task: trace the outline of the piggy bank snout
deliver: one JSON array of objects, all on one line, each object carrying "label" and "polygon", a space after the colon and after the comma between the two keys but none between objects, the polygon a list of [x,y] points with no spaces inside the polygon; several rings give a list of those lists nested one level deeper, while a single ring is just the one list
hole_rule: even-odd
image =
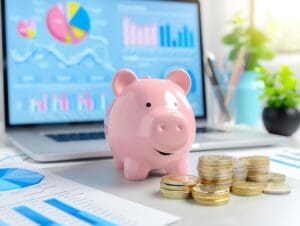
[{"label": "piggy bank snout", "polygon": [[188,124],[184,117],[182,115],[172,114],[165,114],[163,115],[157,116],[155,120],[154,119],[153,134],[153,142],[155,147],[153,148],[158,148],[162,151],[168,152],[172,153],[181,148],[187,143],[189,135]]}]

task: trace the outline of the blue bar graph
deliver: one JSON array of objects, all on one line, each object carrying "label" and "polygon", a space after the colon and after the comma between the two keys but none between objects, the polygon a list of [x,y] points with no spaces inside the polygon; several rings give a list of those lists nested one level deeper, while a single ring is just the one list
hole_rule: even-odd
[{"label": "blue bar graph", "polygon": [[188,30],[187,26],[184,26],[183,30],[184,34],[183,32],[184,36],[184,46],[187,47],[188,47]]},{"label": "blue bar graph", "polygon": [[166,25],[166,30],[165,28],[166,32],[166,39],[167,47],[170,47],[171,45],[171,34],[170,25]]},{"label": "blue bar graph", "polygon": [[178,32],[178,37],[179,47],[182,47],[183,45],[183,36],[181,32]]},{"label": "blue bar graph", "polygon": [[25,206],[17,206],[19,207],[15,207],[14,210],[25,217],[39,225],[44,226],[60,226],[62,225],[55,222],[50,219],[39,213],[38,213],[30,208],[29,208]]},{"label": "blue bar graph", "polygon": [[177,33],[173,31],[171,26],[169,25],[171,24],[165,24],[167,25],[162,25],[159,27],[159,31],[160,47],[164,47],[162,48],[169,47],[188,48],[193,48],[195,47],[194,32],[190,31],[187,25],[184,25]]},{"label": "blue bar graph", "polygon": [[163,26],[160,26],[160,43],[161,47],[164,47],[165,45],[165,34],[164,30],[165,30]]},{"label": "blue bar graph", "polygon": [[194,48],[194,33],[192,32],[190,32],[190,47],[193,48]]},{"label": "blue bar graph", "polygon": [[271,161],[284,165],[299,169],[300,169],[300,165],[295,164],[287,162],[286,162],[282,160],[271,158],[270,159]]},{"label": "blue bar graph", "polygon": [[46,203],[68,214],[72,215],[72,216],[81,220],[91,225],[104,226],[115,226],[117,225],[113,223],[101,218],[96,216],[92,214],[75,208],[57,199],[53,198],[54,199],[50,199],[43,201]]}]

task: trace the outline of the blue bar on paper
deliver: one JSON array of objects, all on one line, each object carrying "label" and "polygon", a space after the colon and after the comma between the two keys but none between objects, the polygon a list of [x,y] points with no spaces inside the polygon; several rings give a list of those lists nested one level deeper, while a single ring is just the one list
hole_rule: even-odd
[{"label": "blue bar on paper", "polygon": [[192,32],[190,32],[190,47],[193,48],[194,46],[194,33]]},{"label": "blue bar on paper", "polygon": [[0,226],[10,226],[4,222],[0,220]]},{"label": "blue bar on paper", "polygon": [[99,217],[92,214],[75,208],[61,201],[54,198],[53,199],[49,199],[44,201],[46,203],[68,214],[72,215],[72,216],[81,220],[91,225],[104,226],[115,226],[117,225],[113,223]]},{"label": "blue bar on paper", "polygon": [[161,47],[164,47],[165,45],[165,40],[164,27],[162,26],[160,26],[160,43]]},{"label": "blue bar on paper", "polygon": [[178,35],[178,43],[179,41],[178,46],[181,47],[183,46],[183,37],[182,32],[179,32]]},{"label": "blue bar on paper", "polygon": [[173,47],[177,47],[177,42],[174,40],[173,39],[172,45]]},{"label": "blue bar on paper", "polygon": [[168,47],[172,46],[171,45],[171,36],[170,25],[166,25],[166,42]]},{"label": "blue bar on paper", "polygon": [[280,157],[292,160],[300,162],[300,158],[295,158],[297,157],[288,156],[283,154],[279,154],[276,156],[280,156]]},{"label": "blue bar on paper", "polygon": [[300,169],[300,165],[293,164],[291,163],[276,159],[270,158],[271,161],[284,165],[299,169]]},{"label": "blue bar on paper", "polygon": [[184,33],[184,47],[188,47],[188,30],[187,26],[184,26],[184,31],[183,29]]},{"label": "blue bar on paper", "polygon": [[15,207],[14,210],[28,219],[39,225],[44,226],[62,226],[62,225],[57,223],[53,221],[49,218],[33,210],[32,209],[25,206],[17,206],[19,207]]}]

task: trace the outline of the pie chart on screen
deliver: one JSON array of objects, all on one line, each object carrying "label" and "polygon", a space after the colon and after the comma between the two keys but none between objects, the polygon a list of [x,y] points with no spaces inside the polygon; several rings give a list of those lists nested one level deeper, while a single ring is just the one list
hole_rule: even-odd
[{"label": "pie chart on screen", "polygon": [[89,15],[85,8],[80,5],[79,3],[75,2],[68,2],[64,3],[60,3],[56,4],[49,9],[47,17],[47,26],[48,30],[53,38],[63,43],[70,44],[77,44],[85,40],[89,33],[90,29],[90,20]]},{"label": "pie chart on screen", "polygon": [[38,184],[39,183],[43,180],[44,176],[37,172],[25,169],[17,168],[3,168],[1,169],[0,170],[0,193],[4,191],[6,191],[20,189]]}]

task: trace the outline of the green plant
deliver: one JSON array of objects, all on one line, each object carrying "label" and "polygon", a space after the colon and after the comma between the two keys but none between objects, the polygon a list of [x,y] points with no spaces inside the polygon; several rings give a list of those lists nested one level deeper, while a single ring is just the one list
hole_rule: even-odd
[{"label": "green plant", "polygon": [[282,65],[279,71],[273,74],[268,72],[266,68],[260,67],[255,70],[260,73],[260,77],[256,78],[264,83],[264,91],[262,95],[261,94],[261,99],[265,100],[267,107],[272,108],[293,108],[297,107],[300,102],[300,91],[298,90],[297,79],[293,74],[293,73],[289,67],[285,65]]},{"label": "green plant", "polygon": [[239,52],[241,48],[245,48],[247,58],[247,62],[245,66],[245,70],[253,70],[260,65],[260,60],[270,60],[274,58],[274,53],[270,45],[270,41],[266,35],[260,30],[254,26],[249,25],[249,20],[239,13],[234,16],[234,18],[228,21],[228,22],[232,29],[229,33],[224,36],[222,40],[225,45],[231,46],[231,50],[229,56],[230,61],[235,61]]}]

